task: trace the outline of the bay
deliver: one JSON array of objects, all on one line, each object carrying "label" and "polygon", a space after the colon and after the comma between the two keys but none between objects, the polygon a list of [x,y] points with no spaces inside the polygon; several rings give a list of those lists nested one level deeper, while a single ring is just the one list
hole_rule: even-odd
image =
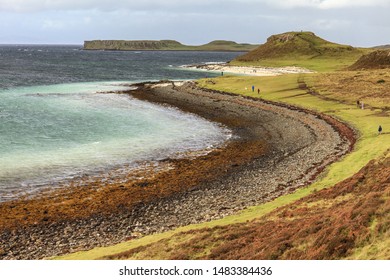
[{"label": "bay", "polygon": [[174,108],[161,106],[134,99],[127,95],[112,94],[107,92],[128,89],[129,84],[142,81],[169,79],[181,80],[194,79],[214,75],[201,72],[183,71],[177,68],[179,65],[211,62],[221,62],[231,60],[238,53],[188,52],[120,52],[82,51],[76,46],[0,46],[0,201],[12,199],[19,193],[34,193],[42,187],[53,186],[62,181],[115,168],[122,165],[131,166],[143,161],[154,161],[192,151],[199,151],[220,145],[230,137],[230,130],[193,115],[184,113]]}]

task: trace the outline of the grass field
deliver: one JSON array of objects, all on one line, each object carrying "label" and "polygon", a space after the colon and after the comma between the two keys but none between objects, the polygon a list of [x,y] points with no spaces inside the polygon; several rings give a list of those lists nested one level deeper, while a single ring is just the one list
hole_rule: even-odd
[{"label": "grass field", "polygon": [[339,71],[332,73],[325,73],[308,76],[306,79],[306,83],[320,93],[323,97],[333,99],[340,102],[345,102],[350,104],[354,103],[358,100],[367,104],[372,107],[389,110],[390,106],[390,72],[385,69],[377,69],[379,70],[359,71]]},{"label": "grass field", "polygon": [[[93,259],[102,258],[132,249],[141,248],[138,253],[133,254],[130,258],[153,259],[161,259],[173,257],[165,248],[180,248],[187,245],[188,240],[198,240],[202,237],[207,242],[204,232],[208,232],[208,236],[213,236],[213,226],[218,230],[222,227],[232,227],[239,223],[244,223],[263,217],[278,208],[288,206],[300,199],[316,193],[323,189],[328,188],[352,176],[365,166],[373,159],[378,159],[389,156],[390,140],[390,122],[388,102],[381,99],[389,100],[390,94],[386,89],[388,74],[380,72],[375,75],[368,72],[353,72],[342,75],[336,74],[322,74],[288,75],[273,77],[226,76],[214,79],[212,84],[208,78],[198,82],[200,86],[212,89],[236,93],[299,106],[328,114],[348,123],[355,128],[359,136],[353,151],[341,160],[329,166],[316,182],[291,194],[280,197],[268,203],[249,208],[236,215],[212,222],[180,228],[173,231],[144,237],[140,239],[105,248],[98,248],[85,252],[80,252],[56,258],[60,259]],[[362,92],[363,86],[381,78],[386,82],[377,84],[384,87],[377,90],[378,94],[367,95],[354,94],[350,89],[346,89],[344,94],[338,89],[334,89],[338,84],[342,90],[343,79],[352,78],[357,75],[359,79],[354,85],[356,92]],[[378,257],[388,258],[390,253],[385,253],[381,248],[387,246],[389,242],[384,233],[375,240],[376,244],[373,249],[372,245],[363,244],[350,258],[371,258],[374,250],[378,250]],[[319,95],[313,95],[298,86],[298,80],[304,81],[311,87],[315,87]],[[356,107],[356,99],[365,97],[365,110]],[[211,251],[213,247],[218,246],[218,241],[214,244],[203,245],[203,254]],[[378,135],[377,129],[380,124],[384,129],[383,135]],[[203,257],[195,252],[190,258]],[[253,84],[256,88],[255,93],[250,90]],[[261,95],[257,95],[257,88],[261,88]],[[196,230],[203,229],[201,234]],[[147,250],[144,246],[150,246]]]},{"label": "grass field", "polygon": [[353,63],[358,59],[360,55],[352,55],[341,58],[324,58],[326,59],[318,58],[312,58],[304,56],[301,56],[289,59],[285,58],[281,59],[264,59],[257,61],[246,62],[244,61],[238,61],[234,60],[230,62],[230,65],[239,66],[256,66],[275,67],[279,67],[294,66],[306,68],[318,72],[327,72],[344,69],[345,68]]}]

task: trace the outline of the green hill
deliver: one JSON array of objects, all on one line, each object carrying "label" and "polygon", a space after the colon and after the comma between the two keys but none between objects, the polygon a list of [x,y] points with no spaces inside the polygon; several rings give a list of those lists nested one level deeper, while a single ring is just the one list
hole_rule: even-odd
[{"label": "green hill", "polygon": [[244,44],[239,44],[233,41],[216,40],[204,45],[202,45],[197,47],[197,49],[201,50],[220,51],[224,51],[228,50],[233,51],[244,51],[246,52],[254,49],[259,46],[258,45]]},{"label": "green hill", "polygon": [[348,66],[358,59],[366,51],[351,46],[338,44],[327,41],[317,36],[311,32],[288,32],[283,34],[273,35],[268,38],[266,43],[251,51],[235,59],[231,64],[249,64],[256,65],[260,64],[266,66],[300,66],[310,68],[316,70],[328,70],[329,67],[336,68],[340,68]]},{"label": "green hill", "polygon": [[155,40],[133,40],[129,41],[123,40],[95,40],[91,41],[84,41],[84,50],[109,50],[132,51],[157,50],[168,51],[239,51],[246,52],[255,49],[259,45],[244,44],[240,44],[232,41],[228,41],[220,40],[210,42],[210,43],[198,46],[192,46],[184,45],[177,41],[171,40],[163,40],[159,41]]}]

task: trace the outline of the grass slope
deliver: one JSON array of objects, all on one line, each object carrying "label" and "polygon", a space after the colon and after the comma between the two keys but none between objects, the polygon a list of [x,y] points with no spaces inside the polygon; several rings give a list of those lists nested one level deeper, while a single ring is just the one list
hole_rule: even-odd
[{"label": "grass slope", "polygon": [[244,44],[240,44],[233,41],[216,40],[209,43],[199,46],[194,46],[195,50],[216,51],[227,51],[225,50],[234,51],[239,51],[246,52],[254,49],[259,45]]},{"label": "grass slope", "polygon": [[329,71],[343,68],[353,63],[363,54],[367,53],[369,50],[354,48],[350,46],[333,43],[325,40],[317,36],[311,32],[288,32],[282,34],[274,35],[268,38],[266,43],[251,51],[243,55],[238,57],[231,62],[232,65],[244,65],[281,66],[298,66],[307,68],[318,71]]},{"label": "grass slope", "polygon": [[[342,99],[332,91],[333,85],[341,84],[343,76],[335,76],[331,79],[321,74],[314,75],[287,75],[276,77],[221,77],[210,83],[208,79],[200,81],[200,86],[246,95],[259,97],[247,89],[254,85],[262,89],[261,98],[292,104],[330,114],[349,123],[359,132],[359,138],[353,152],[338,162],[332,164],[316,182],[309,186],[265,204],[249,208],[236,215],[212,222],[180,228],[173,231],[149,236],[110,247],[98,248],[61,257],[58,259],[95,259],[99,258],[166,259],[176,258],[180,259],[245,257],[244,251],[260,251],[259,247],[251,245],[254,236],[258,236],[256,240],[259,246],[259,239],[268,240],[265,229],[279,227],[282,234],[273,237],[286,242],[271,242],[266,255],[256,255],[260,258],[390,258],[390,252],[382,249],[388,245],[388,204],[389,191],[387,186],[389,179],[388,175],[390,139],[390,126],[389,109],[383,104],[378,103],[371,107],[368,99],[364,110],[357,108],[355,98]],[[301,223],[307,220],[304,212],[310,210],[309,220],[322,222],[321,228],[316,229],[311,222],[303,223],[298,240],[293,229],[295,220]],[[303,79],[311,86],[323,84],[319,94],[310,94],[297,83]],[[367,83],[374,77],[368,72],[351,72],[350,75],[359,75],[361,81]],[[371,176],[376,169],[371,166],[380,166],[382,177],[378,183]],[[357,207],[362,203],[368,207],[372,203],[377,210],[369,212]],[[380,123],[387,133],[377,136],[377,128]],[[311,251],[304,255],[312,244],[317,244],[317,253]],[[348,222],[345,228],[337,221],[341,217]],[[373,163],[355,175],[373,159],[379,159],[378,163]],[[331,188],[343,180],[357,183],[339,184],[339,187]],[[358,229],[352,228],[357,222],[362,223]],[[371,188],[366,186],[377,188],[377,193],[371,192]],[[352,191],[356,185],[360,188],[356,193]],[[347,201],[349,207],[340,208]],[[336,226],[332,231],[327,225]],[[347,242],[347,247],[338,247]],[[359,83],[355,83],[356,89],[359,89]],[[345,187],[351,191],[344,193]],[[324,238],[331,235],[334,239]],[[360,203],[352,205],[354,201]],[[240,244],[239,248],[233,244]]]},{"label": "grass slope", "polygon": [[390,44],[386,45],[382,45],[373,47],[375,49],[390,49]]},{"label": "grass slope", "polygon": [[390,50],[378,50],[365,55],[364,54],[361,58],[348,68],[348,69],[353,70],[374,69],[383,69],[390,68]]},{"label": "grass slope", "polygon": [[358,100],[366,104],[369,104],[371,108],[383,109],[389,112],[390,106],[390,72],[385,70],[371,70],[367,71],[339,71],[336,73],[327,73],[311,75],[305,79],[310,86],[321,94],[321,97],[330,100],[335,100],[341,103],[353,104]]},{"label": "grass slope", "polygon": [[[390,157],[376,162],[372,162],[352,177],[338,184],[332,188],[314,193],[294,203],[285,206],[263,217],[249,222],[196,230],[180,233],[171,238],[109,257],[113,259],[144,259],[163,256],[168,259],[306,259],[338,259],[364,255],[371,258],[387,258],[390,254],[390,248],[385,248],[377,255],[378,249],[382,248],[380,240],[386,239],[390,229],[390,201],[388,197],[390,190],[390,182],[387,175],[390,171]],[[356,250],[355,247],[364,245],[362,249]]]}]

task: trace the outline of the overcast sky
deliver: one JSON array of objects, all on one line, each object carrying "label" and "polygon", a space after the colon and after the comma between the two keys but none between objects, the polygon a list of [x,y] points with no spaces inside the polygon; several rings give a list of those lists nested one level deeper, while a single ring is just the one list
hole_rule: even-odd
[{"label": "overcast sky", "polygon": [[84,40],[101,39],[122,39],[131,40],[148,39],[152,40],[169,39],[177,40],[185,44],[200,45],[216,39],[231,40],[238,42],[257,43],[264,43],[270,35],[290,31],[311,30],[321,37],[334,42],[365,47],[390,44],[390,0],[0,0],[0,44],[26,44],[30,43],[69,44],[82,44]]}]

